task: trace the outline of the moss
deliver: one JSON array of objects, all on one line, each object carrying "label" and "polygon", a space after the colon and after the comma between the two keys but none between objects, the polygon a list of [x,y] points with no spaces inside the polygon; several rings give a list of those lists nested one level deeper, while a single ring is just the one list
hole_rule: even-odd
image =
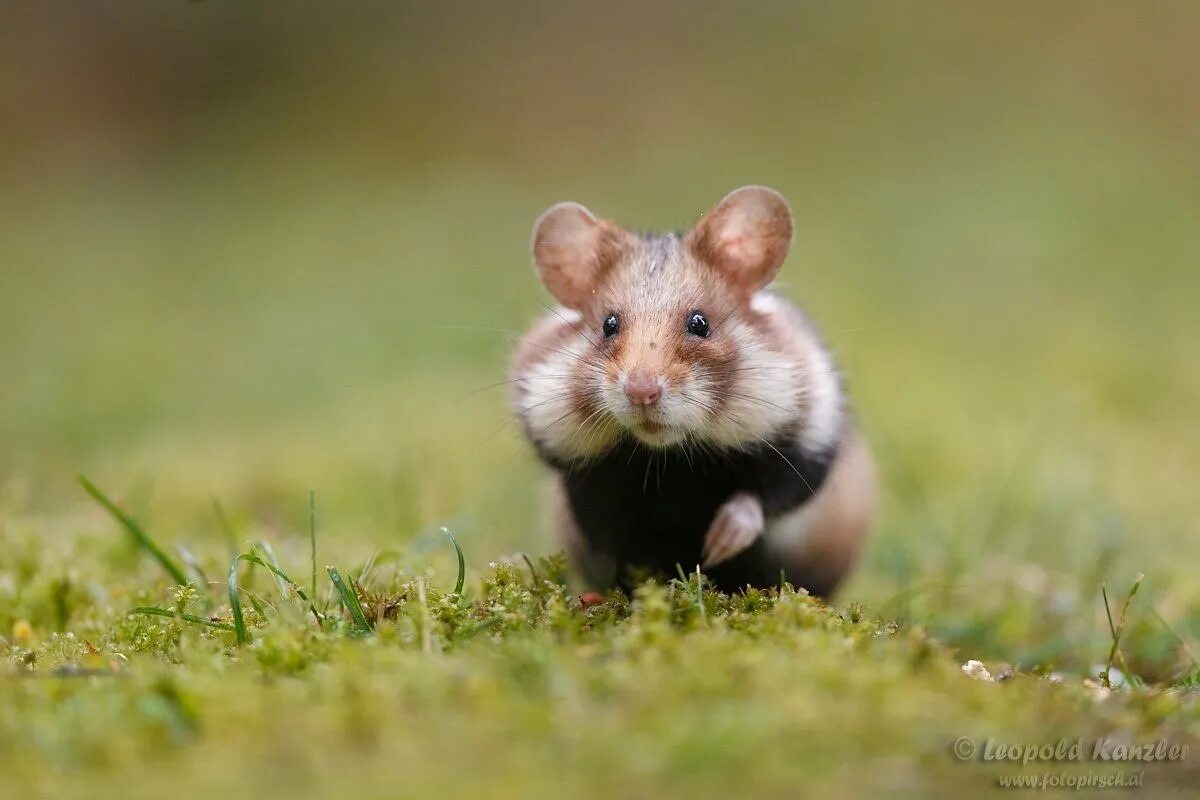
[{"label": "moss", "polygon": [[[103,620],[95,642],[22,623],[6,644],[6,677],[0,684],[0,752],[7,766],[0,784],[38,793],[78,791],[151,793],[166,785],[247,797],[287,796],[297,783],[333,791],[336,774],[349,769],[359,796],[392,796],[397,780],[426,792],[459,796],[500,787],[523,796],[557,796],[564,787],[608,785],[618,794],[685,790],[695,796],[776,793],[798,784],[834,791],[848,779],[839,763],[874,764],[866,784],[964,787],[988,780],[993,765],[955,763],[946,748],[960,735],[1036,741],[1121,731],[1194,743],[1200,735],[1198,695],[1164,686],[1113,692],[1103,699],[1074,676],[1053,684],[1024,668],[1004,682],[971,680],[952,651],[921,627],[899,625],[856,603],[839,610],[790,587],[728,595],[712,591],[694,576],[585,602],[563,582],[560,556],[530,565],[523,559],[498,559],[459,596],[432,570],[409,576],[397,569],[376,569],[357,587],[363,607],[372,611],[373,635],[358,636],[327,593],[320,625],[293,592],[262,593],[262,614],[248,609],[252,641],[239,647],[232,633],[171,618],[123,614],[118,608],[80,603],[78,618]],[[175,611],[227,616],[220,587],[173,587],[95,567],[111,595],[139,602],[158,595]],[[1188,775],[1163,769],[1159,786]]]}]

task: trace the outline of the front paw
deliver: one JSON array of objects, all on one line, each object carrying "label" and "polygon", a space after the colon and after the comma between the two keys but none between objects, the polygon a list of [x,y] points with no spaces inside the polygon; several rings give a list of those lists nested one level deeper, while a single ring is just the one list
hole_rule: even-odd
[{"label": "front paw", "polygon": [[764,531],[764,518],[761,504],[756,496],[745,492],[734,495],[719,508],[706,534],[702,552],[702,567],[708,568],[718,565],[739,554],[752,545]]}]

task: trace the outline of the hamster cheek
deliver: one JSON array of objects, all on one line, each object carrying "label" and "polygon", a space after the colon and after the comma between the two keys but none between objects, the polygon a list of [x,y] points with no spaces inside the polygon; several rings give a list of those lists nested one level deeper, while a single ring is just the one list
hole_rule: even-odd
[{"label": "hamster cheek", "polygon": [[595,377],[592,383],[593,396],[598,405],[602,406],[611,414],[619,416],[625,411],[627,404],[622,383],[620,376],[607,374]]},{"label": "hamster cheek", "polygon": [[693,370],[671,395],[670,414],[673,424],[691,431],[703,431],[718,407],[714,394],[712,380],[700,370]]}]

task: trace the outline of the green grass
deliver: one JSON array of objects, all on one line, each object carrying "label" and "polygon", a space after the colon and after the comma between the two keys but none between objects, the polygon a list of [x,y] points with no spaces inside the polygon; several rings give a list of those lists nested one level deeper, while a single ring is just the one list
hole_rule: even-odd
[{"label": "green grass", "polygon": [[[251,796],[336,792],[350,778],[357,796],[393,796],[400,784],[425,794],[466,797],[489,792],[547,797],[602,787],[621,796],[660,792],[714,797],[728,792],[909,793],[980,791],[1006,774],[1038,774],[1041,767],[956,759],[949,748],[960,737],[1027,744],[1117,736],[1191,743],[1200,729],[1200,703],[1187,686],[1106,685],[1135,594],[1134,584],[1111,631],[1112,647],[1104,677],[1056,676],[1009,669],[1000,682],[973,680],[959,668],[960,657],[920,626],[900,626],[855,604],[839,610],[788,587],[729,596],[709,590],[699,574],[641,587],[631,599],[620,593],[582,599],[569,590],[561,556],[494,562],[472,585],[440,590],[439,575],[375,566],[368,580],[346,581],[333,566],[327,569],[336,593],[316,605],[280,570],[250,552],[234,558],[227,585],[177,586],[140,568],[105,587],[106,607],[84,599],[70,610],[78,632],[48,634],[18,623],[7,649],[0,742],[11,756],[2,781],[49,795],[125,790],[149,797],[173,787]],[[1160,764],[1067,764],[1069,774],[1140,774],[1158,789],[1192,786],[1196,768],[1185,761]],[[274,601],[237,577],[243,560],[281,578],[286,588]],[[171,607],[122,607],[156,596],[170,595]],[[157,551],[147,537],[137,540],[151,564]],[[254,598],[253,610],[240,607],[242,594]]]},{"label": "green grass", "polygon": [[[1042,767],[956,762],[949,748],[959,736],[1029,744],[1113,734],[1200,744],[1200,545],[1196,409],[1200,407],[1200,197],[1194,4],[1111,7],[933,5],[928,12],[853,4],[655,6],[620,15],[596,5],[551,11],[378,9],[331,18],[321,4],[296,3],[285,18],[208,3],[134,7],[98,20],[0,24],[0,48],[21,67],[0,72],[0,93],[22,112],[0,134],[0,735],[0,796],[616,796],[971,795],[1003,773],[1041,774]],[[541,470],[508,415],[501,382],[514,341],[547,300],[528,263],[529,226],[549,203],[571,198],[637,228],[683,227],[732,187],[758,181],[780,188],[796,210],[797,238],[779,289],[805,306],[834,346],[882,474],[883,513],[857,571],[829,608],[791,590],[724,597],[690,573],[627,598],[579,596],[540,523]],[[1147,767],[1146,786],[1158,793],[1197,785],[1200,750],[1182,763]],[[974,658],[1005,681],[972,680],[960,667]]]}]

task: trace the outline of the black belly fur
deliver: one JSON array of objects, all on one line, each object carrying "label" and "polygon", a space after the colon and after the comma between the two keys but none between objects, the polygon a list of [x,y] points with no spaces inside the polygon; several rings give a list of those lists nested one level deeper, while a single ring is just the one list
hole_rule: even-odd
[{"label": "black belly fur", "polygon": [[[759,497],[768,519],[800,507],[821,487],[835,453],[807,454],[790,437],[738,451],[731,450],[686,453],[680,449],[653,450],[628,438],[604,456],[581,465],[554,465],[562,472],[569,501],[580,531],[592,550],[611,564],[611,579],[626,589],[643,576],[673,577],[678,573],[677,565],[690,572],[700,563],[703,539],[719,507],[736,492],[747,491]],[[803,586],[802,570],[770,554],[761,538],[745,552],[705,572],[718,589],[734,592],[748,585],[763,588],[779,585],[782,578]]]}]

